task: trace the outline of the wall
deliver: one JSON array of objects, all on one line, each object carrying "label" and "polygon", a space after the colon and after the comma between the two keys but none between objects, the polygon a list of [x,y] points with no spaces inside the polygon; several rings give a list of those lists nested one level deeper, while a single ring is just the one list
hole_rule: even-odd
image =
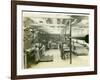
[{"label": "wall", "polygon": [[[11,15],[10,6],[11,8],[10,4],[10,0],[0,0],[0,80],[10,80],[10,68],[11,62],[10,64],[11,60],[10,61],[11,57],[11,54],[10,49],[11,51],[10,44],[11,44],[10,42],[11,32],[10,34],[11,30],[10,28],[11,26],[11,21],[10,17],[11,19]],[[61,80],[79,80],[77,79],[82,80],[100,80],[100,68],[98,68],[98,75],[91,75],[77,76],[65,77],[53,78],[49,78],[35,79],[36,80],[52,80],[50,79],[54,80],[58,80],[56,79]],[[98,5],[98,14],[100,14],[100,1],[98,0],[35,0],[38,1],[53,2],[63,3],[67,3],[82,4],[89,4]],[[100,35],[99,37],[100,31],[99,32],[100,28],[99,25],[100,27],[99,21],[100,23],[100,15],[98,15],[98,41],[100,41]],[[99,60],[100,62],[100,57],[99,59],[100,53],[99,55],[100,49],[98,52],[98,67],[100,67]],[[100,46],[100,45],[98,45],[98,50]],[[100,42],[97,43],[100,44]]]}]

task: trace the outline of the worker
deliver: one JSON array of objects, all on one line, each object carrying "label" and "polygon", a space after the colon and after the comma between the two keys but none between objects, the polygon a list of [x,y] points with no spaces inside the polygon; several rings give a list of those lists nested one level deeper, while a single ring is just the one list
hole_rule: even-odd
[{"label": "worker", "polygon": [[35,54],[35,63],[38,63],[40,59],[39,48],[36,44],[35,46],[34,52]]}]

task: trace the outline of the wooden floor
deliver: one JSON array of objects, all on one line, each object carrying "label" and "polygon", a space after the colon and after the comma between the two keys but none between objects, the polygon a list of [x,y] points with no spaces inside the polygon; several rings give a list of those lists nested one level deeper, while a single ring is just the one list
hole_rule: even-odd
[{"label": "wooden floor", "polygon": [[53,56],[53,61],[49,62],[40,62],[37,64],[33,64],[32,63],[31,68],[51,68],[58,67],[56,68],[63,67],[73,67],[78,66],[76,67],[85,66],[89,65],[89,63],[88,59],[89,59],[88,55],[84,55],[80,56],[72,55],[72,64],[70,64],[70,59],[62,60],[60,56],[60,52],[59,49],[52,49],[47,51],[43,54]]}]

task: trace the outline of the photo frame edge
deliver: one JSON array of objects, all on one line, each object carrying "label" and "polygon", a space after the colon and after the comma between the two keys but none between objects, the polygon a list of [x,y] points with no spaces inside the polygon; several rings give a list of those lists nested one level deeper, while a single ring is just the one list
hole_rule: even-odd
[{"label": "photo frame edge", "polygon": [[[95,5],[89,5],[75,4],[68,4],[70,5],[64,4],[63,8],[64,7],[68,7],[69,6],[70,8],[74,8],[72,7],[79,8],[85,8],[94,9],[94,13],[95,11],[94,16],[94,40],[95,38],[94,43],[94,54],[95,52],[94,58],[94,62],[95,68],[94,66],[94,71],[81,72],[69,73],[61,73],[57,74],[59,73],[55,74],[54,73],[52,74],[47,74],[29,75],[17,76],[17,65],[16,67],[17,63],[17,55],[16,57],[17,53],[17,49],[16,51],[17,47],[16,48],[17,44],[16,46],[17,40],[17,35],[16,37],[17,33],[16,29],[17,27],[16,24],[17,26],[16,20],[17,22],[16,17],[16,13],[17,11],[16,6],[19,5],[27,5],[31,4],[29,5],[34,5],[33,3],[38,6],[38,2],[42,7],[44,3],[46,7],[47,6],[51,6],[51,8],[53,3],[53,5],[56,4],[57,4],[57,6],[61,5],[60,6],[64,3],[54,3],[40,2],[22,1],[11,1],[11,78],[12,80],[17,79],[24,79],[28,78],[26,79],[33,78],[41,78],[50,77],[54,77],[69,76],[73,76],[84,75],[88,75],[97,74],[97,6]],[[73,6],[71,7],[71,5],[75,5]],[[75,7],[76,6],[77,6],[79,7]],[[50,3],[51,5],[49,5]]]}]

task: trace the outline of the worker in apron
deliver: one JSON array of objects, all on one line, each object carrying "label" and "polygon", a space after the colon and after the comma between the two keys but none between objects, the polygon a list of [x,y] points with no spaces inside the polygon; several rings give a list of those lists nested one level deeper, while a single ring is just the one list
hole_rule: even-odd
[{"label": "worker in apron", "polygon": [[39,48],[36,44],[35,46],[34,52],[35,54],[35,62],[38,63],[40,59]]}]

